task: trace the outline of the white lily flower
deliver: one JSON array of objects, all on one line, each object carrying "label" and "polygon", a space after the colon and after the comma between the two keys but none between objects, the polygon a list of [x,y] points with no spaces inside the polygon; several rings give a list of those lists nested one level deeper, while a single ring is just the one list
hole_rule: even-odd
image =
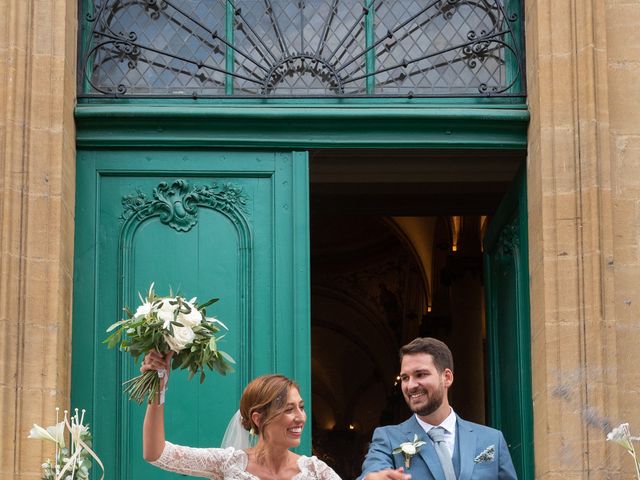
[{"label": "white lily flower", "polygon": [[63,420],[55,425],[47,427],[47,431],[54,437],[59,445],[63,448],[65,447],[65,426]]},{"label": "white lily flower", "polygon": [[51,441],[51,442],[56,443],[61,447],[65,447],[64,440],[64,421],[57,424],[46,428],[46,429],[34,423],[27,438]]},{"label": "white lily flower", "polygon": [[74,437],[77,436],[80,438],[83,438],[89,430],[88,426],[80,424],[74,423],[71,430]]},{"label": "white lily flower", "polygon": [[631,448],[629,437],[630,437],[629,424],[627,423],[623,423],[616,427],[610,432],[607,435],[606,440],[615,442],[622,446],[628,450]]}]

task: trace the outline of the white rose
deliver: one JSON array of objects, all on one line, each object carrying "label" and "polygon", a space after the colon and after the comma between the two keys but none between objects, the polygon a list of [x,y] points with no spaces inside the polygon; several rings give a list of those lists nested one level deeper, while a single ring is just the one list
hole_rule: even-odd
[{"label": "white rose", "polygon": [[195,338],[194,332],[188,327],[181,327],[173,326],[173,336],[168,332],[164,334],[164,338],[172,351],[178,353],[185,348],[188,344],[192,343]]},{"label": "white rose", "polygon": [[162,321],[163,323],[163,327],[164,329],[168,329],[170,325],[170,321],[171,323],[175,318],[173,313],[164,311],[158,311],[157,314],[158,319]]},{"label": "white rose", "polygon": [[155,308],[156,311],[160,312],[160,311],[173,313],[178,307],[178,301],[174,298],[166,298],[159,301],[158,302]]},{"label": "white rose", "polygon": [[157,316],[163,323],[163,328],[168,329],[170,322],[175,319],[175,312],[178,307],[177,302],[172,298],[167,298],[159,301],[156,305],[154,309],[156,312]]},{"label": "white rose", "polygon": [[403,453],[407,455],[415,455],[417,452],[416,447],[412,444],[402,444],[401,447]]},{"label": "white rose", "polygon": [[144,302],[143,304],[138,307],[135,313],[134,317],[137,318],[143,316],[145,316],[150,313],[151,309],[151,303],[147,302]]},{"label": "white rose", "polygon": [[186,313],[179,313],[177,318],[178,322],[188,327],[193,327],[200,324],[203,318],[202,313],[190,302],[184,302],[191,308],[190,312]]}]

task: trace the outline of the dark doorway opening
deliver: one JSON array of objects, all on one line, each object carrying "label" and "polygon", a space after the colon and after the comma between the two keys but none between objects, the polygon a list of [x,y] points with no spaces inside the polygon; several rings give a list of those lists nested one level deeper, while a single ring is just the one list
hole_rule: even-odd
[{"label": "dark doorway opening", "polygon": [[418,336],[434,336],[450,345],[456,365],[454,386],[449,397],[456,412],[464,418],[485,424],[487,405],[486,342],[482,264],[482,240],[486,226],[525,158],[522,151],[465,151],[379,150],[318,150],[310,152],[311,212],[311,285],[313,452],[332,466],[342,478],[356,478],[374,427],[403,421],[410,415],[397,383],[399,347]]}]

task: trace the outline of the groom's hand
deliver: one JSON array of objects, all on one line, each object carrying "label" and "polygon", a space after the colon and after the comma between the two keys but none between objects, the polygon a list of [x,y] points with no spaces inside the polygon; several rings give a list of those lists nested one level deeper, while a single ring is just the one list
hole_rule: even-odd
[{"label": "groom's hand", "polygon": [[378,472],[370,473],[363,480],[411,480],[411,474],[405,474],[402,467],[399,468],[394,470],[390,469],[383,470]]}]

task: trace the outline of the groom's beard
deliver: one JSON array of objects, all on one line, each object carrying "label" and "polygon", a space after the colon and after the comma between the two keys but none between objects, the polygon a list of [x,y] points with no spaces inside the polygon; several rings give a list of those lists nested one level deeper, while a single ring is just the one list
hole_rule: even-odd
[{"label": "groom's beard", "polygon": [[[445,391],[444,386],[442,383],[438,389],[430,393],[426,391],[427,397],[427,403],[423,405],[414,406],[410,403],[409,399],[405,399],[410,409],[415,413],[420,416],[427,416],[431,414],[437,410],[442,404],[444,399]],[[418,393],[425,390],[420,390],[412,393]]]}]

